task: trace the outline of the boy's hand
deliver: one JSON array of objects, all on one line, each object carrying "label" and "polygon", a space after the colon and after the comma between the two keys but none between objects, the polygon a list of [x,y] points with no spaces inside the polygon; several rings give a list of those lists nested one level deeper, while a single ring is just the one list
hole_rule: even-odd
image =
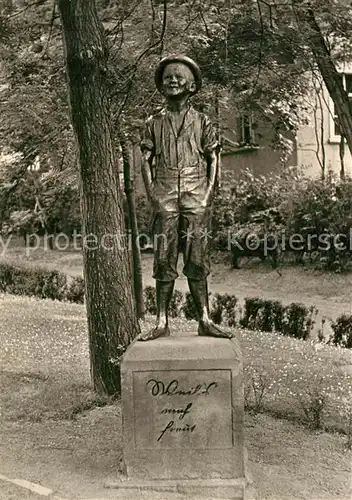
[{"label": "boy's hand", "polygon": [[205,208],[209,207],[212,204],[213,200],[214,190],[213,185],[211,188],[207,190],[206,194],[201,204],[202,207]]}]

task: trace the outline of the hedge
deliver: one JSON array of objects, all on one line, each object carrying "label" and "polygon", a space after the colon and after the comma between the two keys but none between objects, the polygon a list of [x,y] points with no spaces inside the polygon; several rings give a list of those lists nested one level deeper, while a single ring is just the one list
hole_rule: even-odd
[{"label": "hedge", "polygon": [[[295,303],[285,306],[279,301],[256,298],[246,298],[243,311],[239,306],[237,298],[233,295],[225,294],[218,294],[210,295],[210,317],[217,324],[225,324],[231,327],[241,327],[252,330],[259,330],[265,332],[280,332],[285,335],[305,340],[309,338],[315,323],[315,317],[319,311],[314,307],[308,307],[299,303]],[[51,271],[38,268],[27,268],[4,263],[0,263],[0,292],[18,295],[24,295],[78,303],[84,303],[85,286],[82,278],[78,277],[68,280],[66,275],[57,271]],[[333,334],[328,343],[347,348],[352,348],[352,316],[342,315],[332,324]],[[184,294],[176,289],[170,305],[170,317],[184,316],[187,320],[196,319],[196,313],[190,293]],[[145,306],[147,314],[156,315],[155,287],[148,286],[144,290]]]}]

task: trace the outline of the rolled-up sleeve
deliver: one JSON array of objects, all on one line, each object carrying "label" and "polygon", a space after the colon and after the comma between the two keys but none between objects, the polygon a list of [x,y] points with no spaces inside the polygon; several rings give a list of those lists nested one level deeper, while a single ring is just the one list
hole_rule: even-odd
[{"label": "rolled-up sleeve", "polygon": [[216,133],[214,128],[208,116],[204,115],[202,126],[202,148],[205,155],[211,154],[215,150],[216,150],[219,145],[216,137]]},{"label": "rolled-up sleeve", "polygon": [[141,152],[148,151],[154,152],[155,148],[154,134],[153,131],[153,119],[151,116],[146,122],[142,139],[140,144]]}]

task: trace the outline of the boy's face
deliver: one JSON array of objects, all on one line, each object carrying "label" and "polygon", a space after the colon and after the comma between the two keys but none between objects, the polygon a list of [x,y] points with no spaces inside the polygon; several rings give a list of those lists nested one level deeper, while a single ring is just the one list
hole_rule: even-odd
[{"label": "boy's face", "polygon": [[166,97],[177,97],[182,95],[189,94],[194,92],[196,88],[193,73],[187,65],[180,63],[169,63],[165,68],[163,74],[163,92]]}]

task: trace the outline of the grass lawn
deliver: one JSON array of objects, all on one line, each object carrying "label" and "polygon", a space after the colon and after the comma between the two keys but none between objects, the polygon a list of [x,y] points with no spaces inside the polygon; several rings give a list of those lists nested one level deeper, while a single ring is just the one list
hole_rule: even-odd
[{"label": "grass lawn", "polygon": [[[348,432],[348,416],[351,409],[352,377],[350,350],[342,349],[312,342],[302,341],[272,333],[265,333],[240,330],[238,333],[244,356],[244,366],[246,382],[245,393],[248,406],[267,410],[281,416],[300,418],[314,417],[317,406],[321,405],[322,427]],[[5,295],[0,295],[0,307],[2,320],[0,361],[3,370],[11,379],[15,367],[15,373],[28,373],[47,382],[48,397],[53,395],[53,390],[50,386],[50,379],[65,375],[62,381],[63,392],[65,378],[78,386],[89,383],[89,355],[87,341],[87,330],[84,307],[79,305]],[[172,319],[172,331],[190,331],[195,328],[195,323],[181,319]],[[36,404],[31,408],[27,408],[21,397],[19,411],[30,417],[32,413],[40,413],[40,405]],[[55,412],[55,405],[60,402],[60,411],[63,411],[61,395],[53,396],[53,405],[45,405],[46,394],[43,397],[45,411]],[[154,318],[150,317],[143,323],[143,329],[151,326]],[[12,402],[12,395],[2,393],[2,397],[9,397]]]},{"label": "grass lawn", "polygon": [[[263,265],[255,261],[248,262],[244,260],[242,268],[238,270],[231,269],[228,263],[224,262],[213,263],[211,276],[209,280],[210,290],[214,293],[226,293],[236,295],[240,303],[247,297],[259,297],[265,299],[279,300],[285,304],[297,302],[315,306],[319,311],[315,327],[315,333],[321,326],[321,321],[324,317],[335,319],[342,314],[352,314],[352,273],[344,274],[328,273],[302,267],[283,267],[280,275],[267,264]],[[37,266],[52,270],[58,270],[70,276],[83,276],[83,261],[81,253],[77,251],[46,250],[43,243],[36,249],[25,248],[22,240],[13,238],[5,250],[0,249],[0,261],[28,266]],[[154,285],[152,274],[153,256],[147,253],[142,259],[144,285]],[[182,258],[179,262],[179,278],[176,283],[176,288],[184,292],[188,290],[187,282],[182,273]],[[325,323],[326,335],[329,333],[328,323]]]},{"label": "grass lawn", "polygon": [[[90,389],[87,332],[84,306],[0,294],[1,327],[0,429],[6,474],[11,474],[11,469],[23,468],[23,474],[29,471],[33,480],[38,477],[61,489],[65,474],[82,486],[85,480],[87,491],[81,486],[82,495],[92,492],[92,482],[109,478],[121,458],[121,428],[119,404],[97,397]],[[304,342],[274,334],[240,331],[239,336],[245,362],[246,398],[249,406],[257,405],[256,411],[247,413],[246,422],[247,446],[254,477],[258,482],[264,498],[327,498],[349,498],[349,477],[351,453],[346,449],[347,435],[317,433],[298,424],[298,420],[314,415],[314,409],[319,401],[323,401],[320,414],[323,426],[329,429],[347,432],[351,390],[351,378],[350,351]],[[172,324],[173,332],[193,330],[195,323],[177,319]],[[294,423],[272,418],[272,414],[296,419]],[[153,318],[148,318],[142,328],[149,328]],[[326,479],[326,468],[331,468],[330,477]]]}]

